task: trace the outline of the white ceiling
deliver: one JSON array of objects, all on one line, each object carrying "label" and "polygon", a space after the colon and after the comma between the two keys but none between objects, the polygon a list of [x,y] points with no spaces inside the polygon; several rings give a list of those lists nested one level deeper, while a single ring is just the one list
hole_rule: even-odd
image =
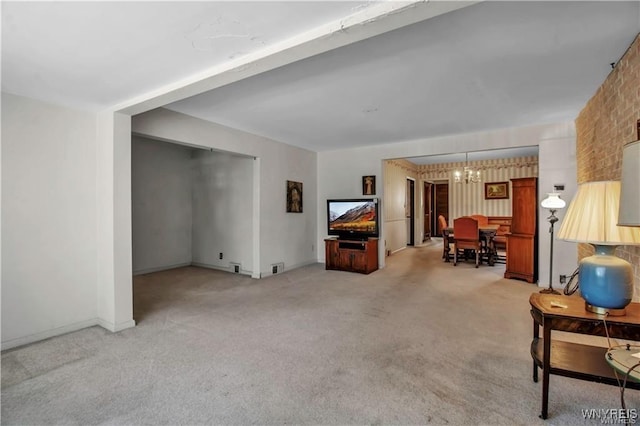
[{"label": "white ceiling", "polygon": [[[573,120],[611,70],[609,63],[618,61],[640,30],[640,2],[486,2],[473,5],[284,66],[166,106],[170,109],[317,151],[376,144],[509,127]],[[373,2],[290,2],[2,2],[2,90],[8,92],[81,108],[104,109],[207,69],[262,50],[302,32],[372,7]]]},{"label": "white ceiling", "polygon": [[335,1],[252,1],[202,1],[198,2],[176,1],[88,1],[2,2],[2,90],[8,92],[79,108],[105,109],[162,86],[233,59],[259,50],[302,32],[353,13],[369,6],[370,2],[364,0],[347,2]]}]

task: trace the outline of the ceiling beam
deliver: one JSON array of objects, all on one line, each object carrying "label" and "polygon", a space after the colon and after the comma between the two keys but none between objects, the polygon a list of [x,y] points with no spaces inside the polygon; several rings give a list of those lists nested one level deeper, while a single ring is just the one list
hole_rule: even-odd
[{"label": "ceiling beam", "polygon": [[479,2],[477,1],[439,1],[412,0],[408,1],[388,1],[375,4],[345,18],[323,25],[267,47],[261,50],[208,69],[202,72],[143,94],[115,106],[111,110],[131,115],[139,114],[252,76],[341,47],[456,10]]}]

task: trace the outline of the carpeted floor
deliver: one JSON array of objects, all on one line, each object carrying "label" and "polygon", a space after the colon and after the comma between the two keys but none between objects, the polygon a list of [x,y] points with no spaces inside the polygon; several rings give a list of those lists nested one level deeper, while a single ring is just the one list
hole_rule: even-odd
[{"label": "carpeted floor", "polygon": [[[387,258],[387,267],[368,276],[327,270],[320,263],[260,280],[211,270],[189,267],[136,277],[133,284],[136,327],[116,334],[94,327],[2,353],[2,424],[35,425],[43,424],[186,425],[215,424],[534,424],[600,424],[599,420],[584,420],[582,410],[620,408],[619,392],[616,387],[551,376],[550,420],[539,420],[541,385],[531,381],[532,363],[529,351],[532,329],[527,297],[539,288],[520,281],[503,279],[504,265],[475,267],[470,263],[454,266],[440,261],[441,246],[433,245],[405,250]],[[640,408],[640,391],[626,391],[627,407]]]}]

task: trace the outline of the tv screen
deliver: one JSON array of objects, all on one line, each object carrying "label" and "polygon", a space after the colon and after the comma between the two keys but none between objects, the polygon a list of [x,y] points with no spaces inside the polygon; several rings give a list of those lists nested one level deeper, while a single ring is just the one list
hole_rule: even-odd
[{"label": "tv screen", "polygon": [[378,199],[355,199],[333,200],[327,200],[328,230],[329,235],[337,235],[342,237],[346,236],[360,238],[373,237],[377,237],[379,228],[378,217]]}]

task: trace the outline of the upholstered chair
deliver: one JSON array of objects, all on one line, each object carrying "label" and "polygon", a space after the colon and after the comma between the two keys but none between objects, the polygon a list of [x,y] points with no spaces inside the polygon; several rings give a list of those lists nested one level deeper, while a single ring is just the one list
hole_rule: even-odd
[{"label": "upholstered chair", "polygon": [[454,266],[457,266],[457,262],[458,252],[461,250],[472,250],[475,252],[476,268],[479,266],[481,250],[481,243],[480,239],[478,221],[471,217],[462,217],[454,220],[455,249],[454,252]]}]

